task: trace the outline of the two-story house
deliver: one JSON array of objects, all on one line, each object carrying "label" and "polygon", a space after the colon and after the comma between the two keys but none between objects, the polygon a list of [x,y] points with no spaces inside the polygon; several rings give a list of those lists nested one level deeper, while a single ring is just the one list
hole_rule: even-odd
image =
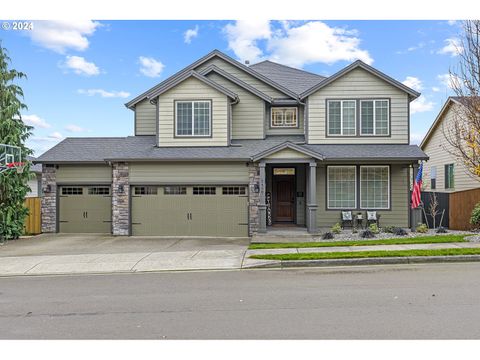
[{"label": "two-story house", "polygon": [[420,145],[421,149],[430,157],[427,165],[424,170],[424,181],[425,189],[438,192],[453,192],[480,188],[480,178],[471,174],[465,166],[463,161],[454,155],[454,149],[446,138],[453,135],[454,122],[462,121],[464,105],[464,98],[451,96],[447,100],[434,121]]},{"label": "two-story house", "polygon": [[103,232],[118,235],[211,236],[247,236],[267,232],[274,226],[296,226],[313,233],[339,222],[341,210],[351,210],[355,213],[376,210],[381,216],[382,225],[409,226],[409,170],[427,157],[418,146],[409,144],[409,104],[420,94],[359,60],[331,76],[326,77],[268,61],[247,66],[215,50],[128,102],[126,106],[134,112],[135,136],[115,138],[68,138],[39,157],[37,161],[43,164],[43,211],[42,226],[44,232]]}]

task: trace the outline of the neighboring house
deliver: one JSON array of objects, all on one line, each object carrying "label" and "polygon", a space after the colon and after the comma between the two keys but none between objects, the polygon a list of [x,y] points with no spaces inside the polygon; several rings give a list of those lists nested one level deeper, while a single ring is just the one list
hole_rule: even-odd
[{"label": "neighboring house", "polygon": [[[41,164],[31,164],[30,169],[31,174],[32,172],[32,178],[28,181],[28,185],[31,189],[29,193],[27,193],[26,197],[39,197],[41,193],[41,184],[42,168]],[[34,157],[29,156],[28,155],[27,160],[31,162],[35,161]]]},{"label": "neighboring house", "polygon": [[447,140],[446,135],[453,122],[457,120],[458,108],[462,106],[462,98],[456,97],[449,97],[442,108],[420,145],[421,149],[429,156],[429,161],[424,167],[424,187],[427,191],[446,192],[452,192],[480,188],[480,178],[470,175],[462,160],[455,157],[452,153],[453,148]]},{"label": "neighboring house", "polygon": [[358,60],[329,78],[268,61],[247,66],[215,50],[128,102],[126,106],[134,112],[134,136],[110,138],[67,138],[37,159],[43,166],[42,226],[44,232],[111,232],[115,235],[246,236],[268,232],[271,225],[303,227],[311,233],[339,222],[341,210],[351,210],[355,213],[376,210],[381,214],[381,225],[409,226],[409,169],[428,157],[415,145],[410,145],[409,104],[421,94]]}]

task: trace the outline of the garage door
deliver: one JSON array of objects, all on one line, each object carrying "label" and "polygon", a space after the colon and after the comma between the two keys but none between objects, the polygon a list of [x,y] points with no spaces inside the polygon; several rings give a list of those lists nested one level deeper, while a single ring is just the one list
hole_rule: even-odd
[{"label": "garage door", "polygon": [[110,186],[61,186],[59,190],[59,232],[70,233],[111,233],[111,190]]},{"label": "garage door", "polygon": [[247,186],[133,186],[132,191],[132,235],[189,236],[213,236],[244,237],[248,236],[248,201]]}]

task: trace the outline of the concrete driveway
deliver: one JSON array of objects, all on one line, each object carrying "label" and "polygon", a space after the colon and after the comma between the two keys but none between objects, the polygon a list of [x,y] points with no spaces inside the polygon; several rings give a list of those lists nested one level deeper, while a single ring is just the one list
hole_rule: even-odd
[{"label": "concrete driveway", "polygon": [[240,269],[249,243],[249,239],[219,238],[172,238],[150,237],[116,237],[105,235],[77,234],[44,234],[39,236],[10,241],[0,247],[0,275],[76,274],[82,273],[129,272],[178,270]]}]

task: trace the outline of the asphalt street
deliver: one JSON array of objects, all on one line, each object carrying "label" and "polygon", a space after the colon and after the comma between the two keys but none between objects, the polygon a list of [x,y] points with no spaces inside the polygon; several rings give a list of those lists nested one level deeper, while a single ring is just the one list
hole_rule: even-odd
[{"label": "asphalt street", "polygon": [[480,339],[480,263],[453,264],[410,265],[308,269],[223,271],[61,276],[28,276],[0,278],[0,339]]}]

